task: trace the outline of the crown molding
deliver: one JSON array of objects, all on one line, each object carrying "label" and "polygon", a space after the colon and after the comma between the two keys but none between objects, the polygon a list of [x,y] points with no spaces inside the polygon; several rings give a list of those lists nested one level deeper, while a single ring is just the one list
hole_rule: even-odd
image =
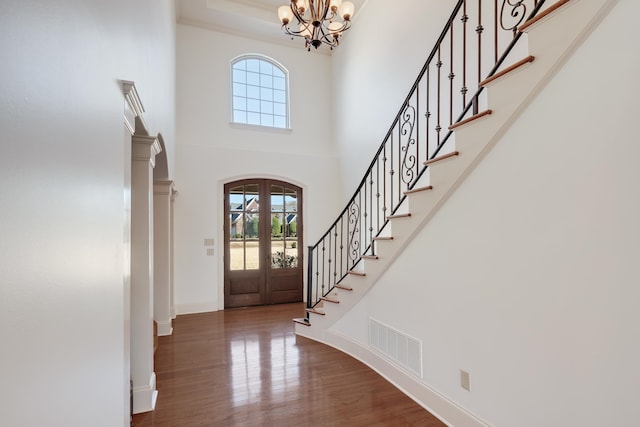
[{"label": "crown molding", "polygon": [[[243,31],[210,23],[186,18],[181,18],[176,22],[179,24],[189,26],[206,30],[257,41],[278,45],[301,51],[305,51],[303,42],[296,43],[296,39],[292,40],[283,33],[279,34],[283,37],[273,37],[245,32]],[[332,51],[329,49],[319,49],[313,53],[328,56],[332,56]]]}]

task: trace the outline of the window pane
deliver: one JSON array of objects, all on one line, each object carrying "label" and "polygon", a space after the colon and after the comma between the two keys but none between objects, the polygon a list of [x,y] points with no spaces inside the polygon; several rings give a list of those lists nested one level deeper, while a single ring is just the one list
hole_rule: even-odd
[{"label": "window pane", "polygon": [[269,114],[273,114],[273,103],[272,103],[268,101],[261,101],[261,112],[264,113]]},{"label": "window pane", "polygon": [[286,121],[286,117],[280,116],[274,116],[274,127],[281,128],[286,128],[287,126]]},{"label": "window pane", "polygon": [[260,61],[260,72],[264,74],[272,75],[273,73],[273,69],[274,69],[273,65],[266,61]]},{"label": "window pane", "polygon": [[287,263],[287,267],[285,268],[293,268],[297,267],[298,263],[298,252],[297,248],[291,248],[290,243],[288,243],[285,255]]},{"label": "window pane", "polygon": [[[231,241],[229,242],[230,258],[230,270],[244,270],[244,243],[242,240],[242,223],[238,224],[239,229],[235,229],[232,223],[231,228]],[[240,238],[234,240],[234,236],[240,236]]]},{"label": "window pane", "polygon": [[275,66],[273,68],[273,76],[278,78],[282,78],[284,81],[285,76],[284,72],[279,68]]},{"label": "window pane", "polygon": [[297,214],[287,214],[286,218],[287,220],[287,227],[286,229],[287,237],[297,237]]},{"label": "window pane", "polygon": [[247,106],[247,111],[254,112],[260,112],[260,101],[256,99],[248,99]]},{"label": "window pane", "polygon": [[247,86],[246,96],[249,98],[259,99],[260,97],[260,88],[255,86]]},{"label": "window pane", "polygon": [[281,239],[282,236],[284,219],[282,213],[271,213],[271,235],[272,239]]},{"label": "window pane", "polygon": [[245,210],[250,211],[254,211],[254,212],[259,210],[259,188],[258,184],[251,184],[245,186]]},{"label": "window pane", "polygon": [[248,113],[247,114],[247,121],[246,123],[253,125],[259,125],[261,124],[260,119],[260,114],[258,113],[254,113],[250,112]]},{"label": "window pane", "polygon": [[233,95],[236,96],[242,96],[242,97],[246,96],[246,87],[244,84],[234,83],[233,86]]},{"label": "window pane", "polygon": [[273,93],[274,98],[273,100],[277,102],[284,103],[286,104],[286,92],[284,91],[278,90],[274,90]]},{"label": "window pane", "polygon": [[245,270],[252,270],[259,269],[260,251],[258,240],[246,241],[246,265]]},{"label": "window pane", "polygon": [[261,88],[260,91],[260,99],[264,100],[273,101],[273,90],[268,88]]},{"label": "window pane", "polygon": [[233,69],[236,70],[246,70],[246,60],[242,60],[237,62],[233,65]]},{"label": "window pane", "polygon": [[246,83],[246,72],[241,70],[234,69],[233,72],[233,82],[238,83]]},{"label": "window pane", "polygon": [[271,88],[273,87],[273,78],[269,75],[260,74],[260,84],[262,87]]},{"label": "window pane", "polygon": [[273,80],[273,87],[280,90],[285,90],[286,86],[284,77],[280,78],[278,77],[274,77]]},{"label": "window pane", "polygon": [[273,127],[274,122],[273,117],[272,115],[268,114],[261,114],[261,122],[260,124],[264,126],[268,126]]},{"label": "window pane", "polygon": [[243,209],[243,193],[244,189],[243,185],[238,187],[235,187],[230,190],[229,195],[229,207],[231,211],[238,211]]},{"label": "window pane", "polygon": [[270,196],[271,212],[283,212],[283,193],[284,187],[276,185],[272,185],[270,190],[271,198]]},{"label": "window pane", "polygon": [[252,85],[259,86],[260,84],[260,74],[251,72],[248,72],[246,78],[247,84]]},{"label": "window pane", "polygon": [[249,71],[256,72],[256,73],[260,71],[260,67],[259,64],[260,60],[256,59],[248,59],[247,61],[246,59],[247,66],[247,70]]},{"label": "window pane", "polygon": [[286,105],[281,103],[274,103],[273,106],[273,110],[274,114],[282,116],[286,116]]},{"label": "window pane", "polygon": [[286,212],[297,212],[297,195],[295,191],[288,188],[286,190],[286,194],[284,198],[285,204],[285,208]]},{"label": "window pane", "polygon": [[233,121],[239,123],[247,123],[247,113],[244,111],[233,110]]},{"label": "window pane", "polygon": [[237,96],[233,96],[233,109],[236,110],[245,110],[247,109],[247,105],[246,98]]}]

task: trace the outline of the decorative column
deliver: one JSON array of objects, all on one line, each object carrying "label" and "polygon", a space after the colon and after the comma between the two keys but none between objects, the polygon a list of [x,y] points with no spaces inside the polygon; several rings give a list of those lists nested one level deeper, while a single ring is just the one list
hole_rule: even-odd
[{"label": "decorative column", "polygon": [[157,397],[153,355],[154,346],[153,319],[153,254],[154,250],[153,202],[153,169],[155,165],[155,156],[162,150],[156,136],[132,135],[131,208],[132,219],[131,224],[131,375],[133,383],[133,413],[139,413],[154,410]]},{"label": "decorative column", "polygon": [[175,197],[178,193],[174,186],[171,196],[170,205],[171,214],[170,231],[170,237],[172,243],[170,247],[170,263],[171,267],[170,282],[170,308],[171,318],[174,319],[176,318],[175,307],[175,298],[174,275],[175,270],[174,267],[174,246],[173,242],[175,242],[174,235],[174,213]]},{"label": "decorative column", "polygon": [[153,201],[154,213],[154,318],[158,325],[158,336],[172,335],[172,315],[171,311],[172,293],[171,284],[172,268],[172,225],[173,221],[172,212],[173,181],[154,181],[154,197]]}]

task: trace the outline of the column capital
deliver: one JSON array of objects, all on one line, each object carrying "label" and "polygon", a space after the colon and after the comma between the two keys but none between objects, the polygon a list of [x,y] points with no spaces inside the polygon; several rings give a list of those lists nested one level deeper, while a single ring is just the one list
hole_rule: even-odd
[{"label": "column capital", "polygon": [[124,118],[125,124],[133,136],[136,131],[136,118],[140,118],[142,121],[142,114],[145,110],[137,90],[133,81],[121,80],[122,91],[125,98],[124,111]]},{"label": "column capital", "polygon": [[174,187],[174,182],[171,180],[155,180],[153,184],[154,186],[154,195],[172,196],[175,190]]},{"label": "column capital", "polygon": [[136,135],[132,135],[132,161],[149,161],[153,168],[155,165],[155,156],[161,152],[162,150],[161,146],[156,136]]}]

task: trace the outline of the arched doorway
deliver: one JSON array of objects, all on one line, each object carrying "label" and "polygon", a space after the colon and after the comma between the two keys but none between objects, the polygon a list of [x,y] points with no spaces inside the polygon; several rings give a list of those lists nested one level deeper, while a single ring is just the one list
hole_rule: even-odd
[{"label": "arched doorway", "polygon": [[303,293],[302,188],[283,181],[264,179],[246,179],[226,184],[224,188],[225,196],[225,275],[224,280],[225,308],[270,304],[276,304],[302,301]]}]

